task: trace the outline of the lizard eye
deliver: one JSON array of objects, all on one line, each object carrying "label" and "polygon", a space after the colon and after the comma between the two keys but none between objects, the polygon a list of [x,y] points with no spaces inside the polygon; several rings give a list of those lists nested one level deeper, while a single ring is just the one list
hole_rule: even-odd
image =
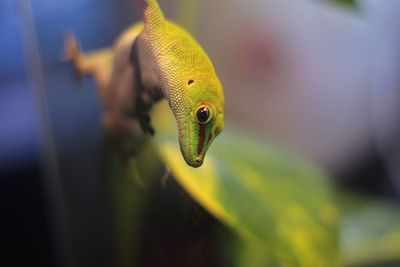
[{"label": "lizard eye", "polygon": [[191,85],[194,81],[195,80],[191,79],[188,81],[188,85]]},{"label": "lizard eye", "polygon": [[200,106],[197,110],[196,114],[197,120],[200,122],[198,123],[204,124],[208,123],[212,117],[212,114],[210,110],[207,106]]}]

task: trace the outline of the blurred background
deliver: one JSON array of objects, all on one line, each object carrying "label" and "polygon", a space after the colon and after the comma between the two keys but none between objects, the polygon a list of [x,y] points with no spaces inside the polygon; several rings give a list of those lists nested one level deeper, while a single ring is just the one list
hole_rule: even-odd
[{"label": "blurred background", "polygon": [[[230,0],[158,0],[167,17],[178,22],[190,31],[208,53],[224,86],[226,122],[240,128],[255,132],[270,142],[277,144],[315,163],[327,172],[339,187],[348,188],[387,199],[398,204],[400,193],[400,18],[400,2],[396,0],[359,0],[353,4],[314,0],[254,0],[250,1]],[[87,0],[51,1],[47,0],[25,1],[0,0],[0,157],[1,239],[6,248],[4,257],[0,258],[0,266],[113,266],[113,262],[109,196],[99,167],[102,105],[94,89],[95,83],[90,77],[77,78],[71,65],[60,62],[65,32],[72,31],[80,39],[84,52],[110,46],[124,28],[141,18],[137,3],[133,0]],[[196,211],[189,216],[213,227],[222,227],[195,203],[186,203]],[[167,194],[153,201],[161,209]],[[188,229],[197,232],[197,236],[210,234],[202,228]],[[148,217],[154,225],[161,214],[156,212]],[[175,198],[170,205],[174,206],[182,196],[171,193]],[[172,183],[171,188],[180,187]]]}]

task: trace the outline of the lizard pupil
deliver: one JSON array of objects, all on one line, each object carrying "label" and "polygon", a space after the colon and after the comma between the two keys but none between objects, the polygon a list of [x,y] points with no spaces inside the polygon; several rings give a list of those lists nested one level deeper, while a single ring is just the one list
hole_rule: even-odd
[{"label": "lizard pupil", "polygon": [[188,81],[188,85],[190,85],[195,81],[191,79]]},{"label": "lizard pupil", "polygon": [[208,108],[206,107],[202,107],[200,108],[199,108],[196,115],[197,115],[197,119],[200,120],[198,121],[203,123],[205,122],[209,119],[210,113]]}]

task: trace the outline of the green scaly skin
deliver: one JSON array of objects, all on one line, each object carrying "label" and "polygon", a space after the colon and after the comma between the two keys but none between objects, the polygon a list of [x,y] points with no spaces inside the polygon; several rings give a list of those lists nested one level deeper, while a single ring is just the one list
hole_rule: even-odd
[{"label": "green scaly skin", "polygon": [[[213,140],[224,129],[223,114],[224,97],[222,87],[211,62],[207,55],[196,41],[184,30],[175,24],[165,19],[163,14],[156,0],[137,0],[141,6],[143,13],[144,27],[137,38],[139,49],[143,49],[156,75],[163,94],[167,99],[176,119],[178,129],[181,152],[187,164],[193,167],[198,167],[202,165],[206,153]],[[203,112],[206,107],[209,115],[207,120],[200,121],[198,114],[200,108]]]}]

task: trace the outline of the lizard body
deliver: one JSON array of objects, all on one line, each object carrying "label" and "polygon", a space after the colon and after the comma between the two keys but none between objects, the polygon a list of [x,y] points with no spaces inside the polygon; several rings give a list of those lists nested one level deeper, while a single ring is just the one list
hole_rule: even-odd
[{"label": "lizard body", "polygon": [[138,46],[144,50],[159,81],[163,94],[168,100],[177,122],[181,152],[186,162],[193,167],[198,167],[202,165],[207,150],[214,139],[222,130],[224,126],[223,119],[223,113],[224,97],[222,87],[210,60],[199,44],[182,28],[164,18],[163,14],[156,0],[137,0],[142,7],[144,27],[138,38]]},{"label": "lizard body", "polygon": [[[97,80],[101,96],[113,121],[120,120],[121,115],[134,106],[137,114],[144,112],[137,107],[145,107],[145,112],[162,95],[167,99],[176,119],[178,131],[180,148],[183,156],[188,165],[195,167],[201,166],[208,148],[214,139],[224,128],[223,113],[224,97],[221,84],[210,60],[199,44],[184,30],[176,24],[165,19],[160,7],[155,0],[137,0],[143,10],[143,22],[137,23],[130,27],[121,34],[114,46],[112,60],[102,52],[95,52],[87,54],[80,53],[75,40],[71,37],[66,40],[67,59],[72,61],[79,72],[83,74],[91,73]],[[127,89],[132,85],[136,91],[131,93]],[[152,128],[141,123],[144,131]],[[129,50],[134,51],[133,58],[129,59]],[[104,68],[112,64],[112,68]],[[137,103],[131,101],[134,97]],[[161,89],[160,93],[156,92]]]}]

